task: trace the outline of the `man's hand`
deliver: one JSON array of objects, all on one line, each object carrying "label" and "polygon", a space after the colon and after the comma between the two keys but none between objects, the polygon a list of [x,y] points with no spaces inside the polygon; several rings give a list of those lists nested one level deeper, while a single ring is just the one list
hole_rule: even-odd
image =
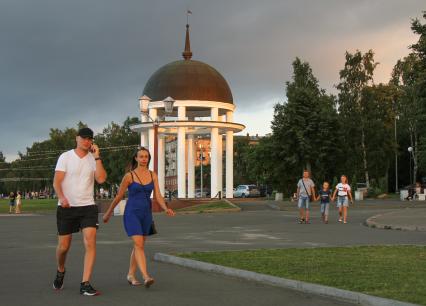
[{"label": "man's hand", "polygon": [[111,216],[111,211],[107,211],[103,216],[103,222],[106,223],[108,222]]},{"label": "man's hand", "polygon": [[64,196],[63,198],[60,198],[59,201],[62,208],[70,208],[70,205],[68,199],[67,200]]},{"label": "man's hand", "polygon": [[99,158],[100,156],[100,152],[99,148],[96,144],[92,144],[91,151],[92,149],[92,154],[94,158]]}]

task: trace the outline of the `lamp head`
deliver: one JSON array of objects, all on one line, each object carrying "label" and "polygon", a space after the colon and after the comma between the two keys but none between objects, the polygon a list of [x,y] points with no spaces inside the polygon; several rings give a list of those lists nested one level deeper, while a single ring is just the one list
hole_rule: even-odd
[{"label": "lamp head", "polygon": [[413,147],[408,147],[408,152],[413,152]]},{"label": "lamp head", "polygon": [[151,101],[151,100],[148,96],[144,95],[143,96],[139,98],[139,103],[140,111],[145,114],[149,112],[148,111],[149,104]]},{"label": "lamp head", "polygon": [[166,114],[171,114],[173,111],[173,107],[175,100],[171,97],[169,96],[163,100],[165,111]]}]

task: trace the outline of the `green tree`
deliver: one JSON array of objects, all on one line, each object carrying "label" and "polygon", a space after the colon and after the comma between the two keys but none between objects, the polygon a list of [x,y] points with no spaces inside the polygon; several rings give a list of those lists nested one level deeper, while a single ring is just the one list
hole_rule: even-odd
[{"label": "green tree", "polygon": [[[364,169],[363,170],[367,187],[370,187],[370,182],[366,142],[366,110],[361,100],[363,89],[373,83],[373,76],[374,70],[378,63],[374,63],[374,53],[370,49],[367,53],[363,54],[358,50],[353,54],[346,52],[345,57],[345,66],[340,72],[340,82],[337,86],[339,93],[338,101],[339,103],[339,112],[345,134],[346,153],[351,151],[355,154],[347,155],[348,166]],[[355,149],[359,147],[360,151]]]},{"label": "green tree", "polygon": [[394,120],[395,118],[394,103],[396,95],[396,86],[379,84],[363,88],[361,99],[362,108],[364,112],[365,144],[369,168],[368,168],[371,180],[375,182],[374,187],[378,187],[382,192],[388,192],[389,170],[393,157],[395,148],[394,133]]},{"label": "green tree", "polygon": [[[2,151],[0,151],[0,178],[5,178],[5,176],[7,173],[5,170],[9,168],[9,167],[8,163],[7,163]],[[0,193],[4,194],[5,193],[7,192],[3,181],[0,181]]]},{"label": "green tree", "polygon": [[134,117],[132,118],[128,117],[122,125],[112,122],[105,128],[104,128],[102,133],[95,136],[95,141],[101,149],[101,153],[103,160],[104,166],[108,174],[107,182],[105,184],[106,187],[113,187],[115,189],[120,183],[126,171],[128,171],[132,158],[137,146],[140,142],[139,133],[132,131],[130,127],[140,122],[138,118]]},{"label": "green tree", "polygon": [[273,168],[273,183],[276,188],[289,193],[294,190],[295,180],[300,176],[304,168],[312,171],[314,178],[332,177],[333,173],[338,166],[339,159],[340,133],[335,106],[335,98],[326,94],[324,90],[320,89],[317,80],[314,76],[308,63],[297,58],[293,63],[293,73],[292,82],[286,82],[287,102],[276,104],[274,110],[274,117],[271,125],[273,133],[271,143],[273,150],[271,159],[276,162]]},{"label": "green tree", "polygon": [[419,147],[420,129],[421,124],[424,113],[419,111],[422,107],[419,95],[418,76],[418,70],[420,59],[417,54],[412,53],[403,59],[398,61],[393,70],[391,81],[390,83],[396,86],[398,91],[397,106],[397,111],[400,116],[401,127],[400,132],[400,139],[409,138],[409,146],[413,148],[413,152],[412,152],[414,167],[413,175],[410,179],[410,181],[416,181],[418,165],[418,156],[417,152]]},{"label": "green tree", "polygon": [[[411,48],[416,55],[418,56],[419,60],[415,66],[416,76],[416,81],[414,87],[418,102],[418,112],[420,115],[418,124],[420,136],[416,147],[414,147],[416,155],[414,156],[416,160],[418,155],[421,165],[425,175],[426,163],[426,93],[426,23],[422,24],[419,19],[415,18],[412,22],[411,28],[413,32],[419,36],[418,42],[412,45]],[[426,11],[423,11],[423,19],[426,19]],[[414,179],[416,179],[417,172],[417,168],[415,168],[415,174]]]},{"label": "green tree", "polygon": [[233,164],[234,170],[234,185],[246,184],[250,183],[249,172],[248,156],[250,148],[249,140],[249,136],[235,136],[234,139],[234,166]]}]

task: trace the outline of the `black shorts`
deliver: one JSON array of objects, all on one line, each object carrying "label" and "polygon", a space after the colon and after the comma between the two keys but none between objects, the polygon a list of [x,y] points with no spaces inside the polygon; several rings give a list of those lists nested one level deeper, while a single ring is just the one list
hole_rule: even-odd
[{"label": "black shorts", "polygon": [[88,227],[93,227],[98,228],[99,224],[98,219],[98,205],[89,205],[87,206],[64,208],[58,205],[57,212],[57,225],[58,235],[66,235],[78,232],[82,229]]}]

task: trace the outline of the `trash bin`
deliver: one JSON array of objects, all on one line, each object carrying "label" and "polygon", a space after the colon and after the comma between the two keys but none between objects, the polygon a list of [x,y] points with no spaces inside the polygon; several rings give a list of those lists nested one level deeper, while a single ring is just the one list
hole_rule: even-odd
[{"label": "trash bin", "polygon": [[362,201],[363,199],[363,195],[364,195],[363,191],[357,190],[355,192],[355,200],[358,201]]},{"label": "trash bin", "polygon": [[283,193],[276,193],[275,196],[275,201],[282,201],[283,199]]},{"label": "trash bin", "polygon": [[408,190],[400,190],[400,200],[405,201],[408,196],[409,192],[408,194]]}]

